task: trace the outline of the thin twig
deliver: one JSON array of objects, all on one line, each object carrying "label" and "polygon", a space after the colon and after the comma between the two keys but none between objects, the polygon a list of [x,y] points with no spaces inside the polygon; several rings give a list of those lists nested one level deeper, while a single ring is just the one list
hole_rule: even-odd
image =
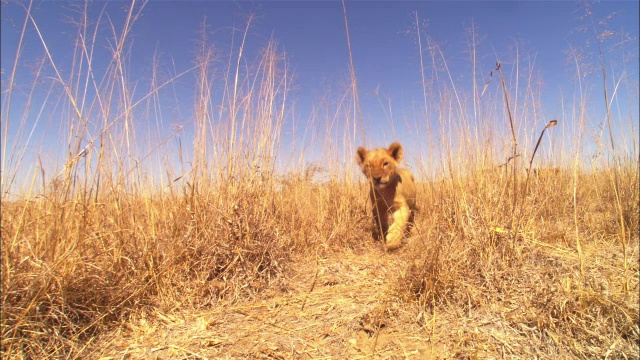
[{"label": "thin twig", "polygon": [[301,311],[304,311],[304,309],[307,299],[310,294],[314,289],[315,288],[318,276],[319,268],[319,260],[317,256],[316,257],[316,269],[313,281],[311,286],[304,299],[301,307]]}]

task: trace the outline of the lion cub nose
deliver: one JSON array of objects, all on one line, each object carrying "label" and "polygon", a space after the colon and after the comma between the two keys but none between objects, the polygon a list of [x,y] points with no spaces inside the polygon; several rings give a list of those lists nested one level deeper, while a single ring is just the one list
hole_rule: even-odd
[{"label": "lion cub nose", "polygon": [[378,184],[381,182],[381,177],[373,177],[373,181]]}]

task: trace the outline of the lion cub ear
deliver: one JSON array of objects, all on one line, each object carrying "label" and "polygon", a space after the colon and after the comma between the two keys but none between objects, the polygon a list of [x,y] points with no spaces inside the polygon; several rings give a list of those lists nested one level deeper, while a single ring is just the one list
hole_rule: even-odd
[{"label": "lion cub ear", "polygon": [[357,157],[356,155],[357,161],[358,165],[362,165],[365,159],[367,152],[367,150],[363,147],[358,147],[357,152]]},{"label": "lion cub ear", "polygon": [[399,142],[393,142],[389,147],[387,151],[390,156],[391,156],[398,162],[402,159],[403,155],[403,151],[402,146]]}]

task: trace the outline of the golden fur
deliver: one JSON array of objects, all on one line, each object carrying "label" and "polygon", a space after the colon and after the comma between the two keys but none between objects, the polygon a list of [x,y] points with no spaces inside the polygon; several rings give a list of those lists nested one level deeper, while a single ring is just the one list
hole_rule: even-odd
[{"label": "golden fur", "polygon": [[382,233],[385,238],[385,247],[387,251],[394,250],[400,247],[403,238],[413,224],[413,219],[416,208],[416,189],[414,175],[408,170],[398,168],[398,164],[403,155],[402,145],[395,141],[388,149],[379,148],[369,151],[363,147],[357,148],[357,161],[370,184],[370,197],[373,209],[374,227],[373,235],[377,240]]}]

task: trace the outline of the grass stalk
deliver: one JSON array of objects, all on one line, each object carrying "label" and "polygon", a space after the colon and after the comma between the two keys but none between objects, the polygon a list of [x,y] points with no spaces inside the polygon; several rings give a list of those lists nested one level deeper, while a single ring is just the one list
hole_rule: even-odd
[{"label": "grass stalk", "polygon": [[[501,70],[501,63],[497,62],[495,70],[499,73],[501,81],[509,122],[512,138],[511,137],[512,147],[512,154],[507,163],[512,159],[515,160],[519,155],[517,152],[518,145],[511,108],[509,97],[509,95],[504,77]],[[517,161],[514,161],[512,167],[512,189],[513,193],[512,202],[512,217],[510,226],[513,230],[516,211],[516,207],[518,194],[517,189]],[[517,231],[513,232],[517,234]]]},{"label": "grass stalk", "polygon": [[359,96],[357,80],[353,58],[348,22],[345,0],[343,0],[342,3],[346,35],[348,52],[349,52],[349,63],[354,110],[354,119],[352,136],[354,144],[355,142],[357,131],[356,126],[358,120],[360,124],[361,143],[366,146],[367,145],[365,129],[362,114]]},{"label": "grass stalk", "polygon": [[533,161],[538,149],[545,131],[549,128],[557,125],[557,120],[551,120],[543,129],[540,134],[529,162],[529,165],[527,169],[527,176],[525,182],[525,188],[524,195],[525,197],[528,193],[528,187],[531,170]]}]

